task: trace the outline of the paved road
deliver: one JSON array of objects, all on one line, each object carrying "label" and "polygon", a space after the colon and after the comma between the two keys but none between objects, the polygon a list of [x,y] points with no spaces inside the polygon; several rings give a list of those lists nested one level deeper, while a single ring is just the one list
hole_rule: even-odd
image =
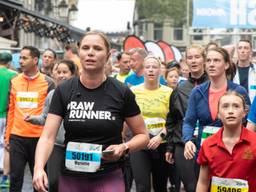
[{"label": "paved road", "polygon": [[23,186],[22,192],[33,192],[32,182],[32,178],[31,174],[29,170],[29,167],[27,166],[26,165],[25,174]]},{"label": "paved road", "polygon": [[[25,170],[24,182],[22,192],[33,192],[32,182],[32,178],[28,167],[28,165]],[[5,190],[1,190],[0,188],[0,192],[8,192]]]}]

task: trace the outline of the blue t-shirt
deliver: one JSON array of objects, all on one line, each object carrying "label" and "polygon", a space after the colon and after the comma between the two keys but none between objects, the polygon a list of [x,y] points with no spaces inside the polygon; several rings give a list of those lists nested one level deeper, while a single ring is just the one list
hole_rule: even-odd
[{"label": "blue t-shirt", "polygon": [[[136,73],[132,73],[132,74],[128,76],[125,80],[125,84],[129,86],[129,87],[132,86],[138,85],[142,83],[144,83],[144,78],[143,74],[142,76],[137,76],[137,74]],[[165,85],[167,84],[164,78],[162,77],[164,76],[160,76],[160,84]]]},{"label": "blue t-shirt", "polygon": [[253,101],[252,105],[251,105],[247,120],[252,123],[256,125],[256,100],[254,97]]}]

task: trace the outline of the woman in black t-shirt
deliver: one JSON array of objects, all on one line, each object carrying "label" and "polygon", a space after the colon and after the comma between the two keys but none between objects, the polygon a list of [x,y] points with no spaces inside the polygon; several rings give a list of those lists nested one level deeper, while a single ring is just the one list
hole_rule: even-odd
[{"label": "woman in black t-shirt", "polygon": [[[79,52],[82,68],[81,76],[71,79],[57,87],[53,96],[52,102],[43,132],[38,142],[36,152],[33,183],[35,188],[40,191],[46,191],[48,180],[44,168],[47,160],[51,152],[58,129],[61,121],[64,120],[66,152],[65,157],[65,167],[61,176],[58,190],[63,192],[70,191],[74,192],[79,191],[124,191],[124,183],[121,169],[122,159],[123,155],[129,151],[132,152],[146,147],[149,140],[147,132],[138,106],[135,101],[135,97],[128,87],[114,79],[104,75],[104,67],[110,55],[109,42],[103,33],[92,31],[85,34],[80,43]],[[129,142],[123,143],[121,134],[124,121],[130,126],[134,136]]]}]

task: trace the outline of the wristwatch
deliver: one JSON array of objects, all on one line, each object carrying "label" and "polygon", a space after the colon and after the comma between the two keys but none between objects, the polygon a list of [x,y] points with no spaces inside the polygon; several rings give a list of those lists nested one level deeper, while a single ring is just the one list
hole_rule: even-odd
[{"label": "wristwatch", "polygon": [[161,139],[164,140],[165,140],[166,136],[166,134],[162,132],[160,134]]}]

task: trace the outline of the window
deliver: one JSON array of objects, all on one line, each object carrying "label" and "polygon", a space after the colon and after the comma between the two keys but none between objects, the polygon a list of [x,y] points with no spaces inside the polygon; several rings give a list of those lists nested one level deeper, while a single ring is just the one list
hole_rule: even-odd
[{"label": "window", "polygon": [[194,34],[193,39],[199,41],[203,40],[203,36],[201,35],[195,35]]},{"label": "window", "polygon": [[145,24],[141,23],[138,25],[138,34],[139,36],[143,36],[144,34],[142,33],[144,33],[143,29],[143,25]]},{"label": "window", "polygon": [[163,36],[163,24],[161,23],[154,23],[154,40],[162,40]]},{"label": "window", "polygon": [[181,28],[174,28],[173,33],[173,40],[180,41],[184,40],[183,39],[183,29]]},{"label": "window", "polygon": [[[202,29],[194,29],[193,32],[196,33],[197,33],[197,34],[193,36],[193,40],[195,40],[199,41],[203,40],[203,35],[200,35],[201,32],[202,34]],[[199,34],[198,35],[198,33],[199,33]]]}]

